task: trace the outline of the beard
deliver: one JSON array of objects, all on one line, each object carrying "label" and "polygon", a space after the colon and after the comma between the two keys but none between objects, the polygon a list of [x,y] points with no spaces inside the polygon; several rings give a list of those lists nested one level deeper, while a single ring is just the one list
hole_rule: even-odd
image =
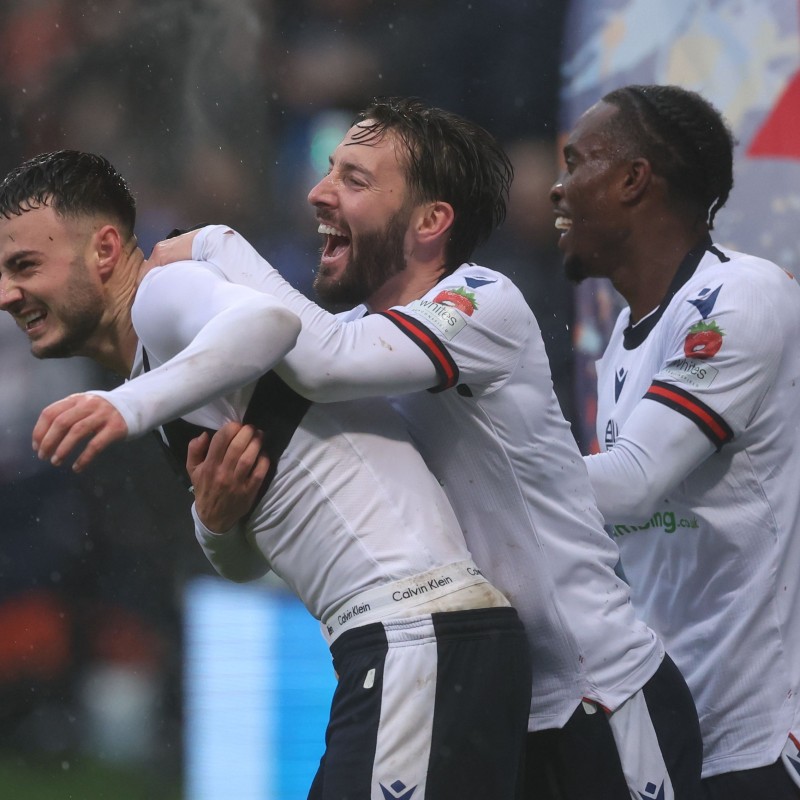
[{"label": "beard", "polygon": [[321,303],[327,308],[350,308],[364,302],[388,280],[405,269],[404,242],[411,210],[403,208],[393,215],[383,230],[361,234],[351,240],[351,256],[341,276],[336,279],[329,279],[326,274],[321,266],[312,285]]},{"label": "beard", "polygon": [[[103,302],[99,291],[89,278],[83,262],[75,261],[70,264],[72,276],[65,288],[57,310],[57,318],[60,323],[62,333],[59,339],[48,344],[33,342],[31,348],[32,355],[38,359],[67,358],[80,355],[87,341],[97,329],[103,314]],[[48,308],[48,316],[53,315],[54,309]]]}]

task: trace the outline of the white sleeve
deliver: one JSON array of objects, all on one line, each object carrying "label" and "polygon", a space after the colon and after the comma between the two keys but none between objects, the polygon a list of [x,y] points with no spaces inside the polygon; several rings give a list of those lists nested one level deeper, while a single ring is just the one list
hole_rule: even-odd
[{"label": "white sleeve", "polygon": [[324,402],[406,393],[432,388],[441,382],[436,364],[398,327],[382,315],[372,315],[352,321],[345,321],[326,311],[291,286],[244,238],[225,226],[210,226],[200,230],[193,242],[193,258],[212,264],[229,279],[274,296],[299,317],[303,325],[295,347],[275,370],[295,391],[313,401]]},{"label": "white sleeve", "polygon": [[327,312],[293,288],[243,238],[225,226],[212,226],[202,229],[193,241],[193,258],[213,264],[232,280],[241,281],[277,297],[302,320],[302,330],[296,345],[276,371],[297,392],[314,401],[329,401],[408,393],[428,389],[447,389],[462,379],[478,391],[488,391],[500,384],[516,365],[524,341],[530,336],[534,318],[518,289],[500,273],[471,266],[443,279],[423,297],[404,306],[346,322]]},{"label": "white sleeve", "polygon": [[211,400],[256,380],[274,366],[295,343],[300,323],[296,316],[274,298],[246,287],[232,284],[206,266],[189,262],[182,262],[148,272],[140,287],[132,310],[133,325],[144,348],[160,365],[108,392],[94,392],[111,402],[125,419],[131,438],[201,407]]},{"label": "white sleeve", "polygon": [[649,519],[659,502],[684,480],[696,468],[717,450],[709,438],[700,431],[694,421],[659,403],[644,399],[638,403],[609,451],[584,457],[599,509],[608,523],[636,522]]},{"label": "white sleeve", "polygon": [[261,577],[270,571],[270,564],[260,551],[246,537],[244,527],[240,524],[229,531],[222,533],[213,533],[200,520],[193,503],[191,510],[194,521],[196,538],[210,563],[221,576],[235,582],[247,582]]}]

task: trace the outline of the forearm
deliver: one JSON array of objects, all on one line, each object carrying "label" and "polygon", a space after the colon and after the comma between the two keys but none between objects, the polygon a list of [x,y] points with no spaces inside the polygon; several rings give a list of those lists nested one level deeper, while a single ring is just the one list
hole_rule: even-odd
[{"label": "forearm", "polygon": [[225,533],[215,533],[206,528],[197,514],[195,506],[192,505],[192,514],[195,524],[195,535],[207,558],[217,572],[223,577],[235,582],[245,582],[257,579],[265,575],[270,569],[269,563],[262,554],[250,541],[246,536],[244,527],[240,524]]},{"label": "forearm", "polygon": [[292,313],[269,298],[263,296],[258,303],[227,309],[212,318],[184,349],[164,363],[108,392],[94,392],[113,404],[124,418],[131,438],[144,433],[200,407],[211,400],[249,384],[271,369],[295,343],[300,321]]},{"label": "forearm", "polygon": [[626,423],[612,449],[607,452],[584,457],[599,509],[608,523],[641,521],[649,518],[658,504],[716,449],[693,422],[671,410],[649,400],[642,400]]},{"label": "forearm", "polygon": [[276,372],[298,393],[316,402],[325,402],[418,391],[430,388],[437,383],[436,370],[426,356],[390,322],[378,316],[347,322],[326,311],[294,288],[238,234],[222,226],[211,226],[200,231],[193,241],[193,257],[213,264],[231,280],[238,281],[276,298],[300,319],[302,328],[294,348],[276,368]]}]

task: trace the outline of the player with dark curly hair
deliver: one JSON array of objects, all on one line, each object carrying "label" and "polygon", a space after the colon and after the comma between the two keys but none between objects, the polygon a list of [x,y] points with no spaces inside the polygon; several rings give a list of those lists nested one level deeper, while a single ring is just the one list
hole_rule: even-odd
[{"label": "player with dark curly hair", "polygon": [[800,630],[793,619],[800,602],[800,496],[796,484],[800,466],[797,426],[800,415],[800,288],[791,275],[772,263],[713,242],[710,231],[733,186],[733,136],[719,112],[701,96],[678,86],[630,86],[612,91],[579,119],[564,148],[566,171],[551,191],[564,262],[570,278],[608,277],[626,301],[598,367],[597,433],[603,452],[585,459],[599,505],[617,543],[638,612],[661,637],[687,680],[697,705],[704,744],[703,787],[709,800],[796,800],[800,795]]}]

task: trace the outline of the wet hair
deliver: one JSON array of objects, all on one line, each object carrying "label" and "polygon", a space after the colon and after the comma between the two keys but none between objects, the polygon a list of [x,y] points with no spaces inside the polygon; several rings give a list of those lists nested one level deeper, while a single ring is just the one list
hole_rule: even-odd
[{"label": "wet hair", "polygon": [[406,178],[413,202],[444,201],[454,208],[454,219],[445,254],[445,269],[450,272],[469,259],[477,246],[485,242],[504,219],[513,170],[510,160],[496,139],[483,128],[453,113],[430,106],[418,98],[377,97],[360,112],[356,121],[364,129],[351,138],[364,145],[379,140],[388,132],[395,134],[406,151]]},{"label": "wet hair", "polygon": [[643,156],[649,161],[654,172],[667,180],[671,190],[683,200],[697,206],[706,216],[708,227],[712,230],[715,215],[727,200],[733,185],[733,150],[735,140],[724,118],[714,106],[695,92],[671,85],[629,85],[606,94],[601,100],[617,107],[618,111],[609,123],[609,131],[630,157]]},{"label": "wet hair", "polygon": [[7,218],[43,206],[51,206],[61,217],[109,216],[117,222],[126,239],[133,235],[136,216],[135,201],[125,181],[103,156],[72,150],[61,150],[42,154],[30,159],[14,169],[0,182],[0,214]]}]

